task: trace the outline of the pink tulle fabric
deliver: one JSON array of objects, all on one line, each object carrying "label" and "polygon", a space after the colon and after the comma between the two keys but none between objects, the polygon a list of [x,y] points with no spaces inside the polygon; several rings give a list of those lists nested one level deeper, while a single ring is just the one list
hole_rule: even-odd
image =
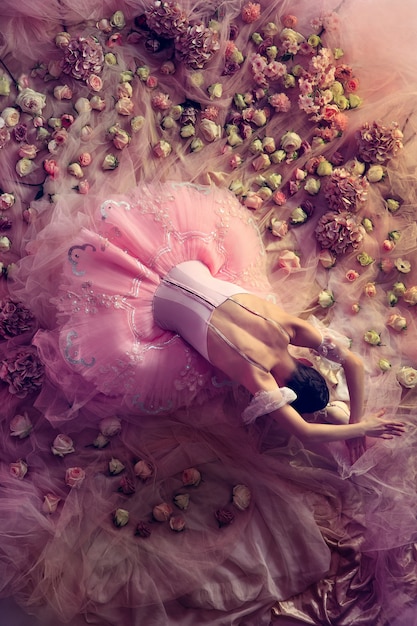
[{"label": "pink tulle fabric", "polygon": [[[416,5],[410,0],[393,5],[389,0],[298,2],[284,0],[160,3],[134,0],[21,2],[2,0],[0,23],[0,263],[0,613],[8,616],[15,603],[22,607],[25,626],[86,625],[265,626],[291,619],[300,623],[375,626],[416,624],[417,566],[415,545],[417,508],[416,351],[417,282],[415,61]],[[384,407],[387,415],[406,424],[406,434],[392,441],[368,440],[366,452],[352,464],[346,443],[302,444],[265,415],[248,427],[241,421],[250,396],[209,365],[180,338],[157,327],[152,318],[152,296],[161,278],[174,264],[191,259],[203,260],[214,274],[274,301],[292,314],[301,315],[362,357],[366,368],[365,413]],[[327,378],[333,400],[349,400],[341,366],[305,349],[293,349],[295,356],[310,360]],[[329,53],[343,91],[335,121],[334,71],[320,77],[318,69]],[[316,108],[329,106],[325,123],[315,118]],[[307,38],[298,51],[298,32]]]}]

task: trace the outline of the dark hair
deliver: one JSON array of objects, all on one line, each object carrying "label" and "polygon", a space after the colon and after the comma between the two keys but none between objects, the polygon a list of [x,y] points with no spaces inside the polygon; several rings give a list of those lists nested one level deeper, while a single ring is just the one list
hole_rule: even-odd
[{"label": "dark hair", "polygon": [[323,409],[329,403],[329,391],[324,377],[316,370],[312,366],[307,366],[297,361],[296,369],[289,381],[285,384],[297,394],[297,399],[290,405],[301,414],[306,413],[311,413]]}]

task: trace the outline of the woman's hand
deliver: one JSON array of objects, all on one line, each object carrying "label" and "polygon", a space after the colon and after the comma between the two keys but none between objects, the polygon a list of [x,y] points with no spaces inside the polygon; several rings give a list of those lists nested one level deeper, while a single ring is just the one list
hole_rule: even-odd
[{"label": "woman's hand", "polygon": [[384,408],[364,418],[361,422],[361,424],[364,428],[366,436],[387,439],[392,439],[396,436],[401,436],[405,430],[405,425],[402,423],[382,418],[385,413]]}]

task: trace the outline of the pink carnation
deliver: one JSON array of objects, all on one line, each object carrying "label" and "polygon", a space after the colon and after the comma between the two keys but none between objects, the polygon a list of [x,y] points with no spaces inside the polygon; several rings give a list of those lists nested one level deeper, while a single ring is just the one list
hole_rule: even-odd
[{"label": "pink carnation", "polygon": [[4,339],[16,336],[31,330],[34,328],[35,321],[33,315],[30,310],[29,310],[19,303],[14,301],[9,298],[6,298],[0,302],[0,337]]},{"label": "pink carnation", "polygon": [[275,112],[279,113],[280,111],[285,113],[289,111],[291,107],[291,101],[285,93],[278,93],[270,96],[268,100],[270,105],[274,108]]},{"label": "pink carnation", "polygon": [[242,9],[241,14],[242,20],[246,23],[252,23],[258,19],[259,19],[261,12],[261,7],[259,3],[248,2]]},{"label": "pink carnation", "polygon": [[22,347],[8,354],[0,363],[0,379],[8,385],[9,392],[19,398],[24,398],[30,393],[39,391],[44,379],[44,367],[38,357],[36,348],[30,347]]}]

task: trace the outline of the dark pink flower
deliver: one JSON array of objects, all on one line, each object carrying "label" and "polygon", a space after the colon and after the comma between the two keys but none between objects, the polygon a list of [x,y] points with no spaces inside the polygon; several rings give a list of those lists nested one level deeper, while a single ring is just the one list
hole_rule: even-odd
[{"label": "dark pink flower", "polygon": [[213,30],[204,26],[204,24],[194,24],[190,26],[176,38],[175,43],[176,54],[180,60],[193,69],[202,69],[210,60],[215,52],[219,49],[220,45],[218,39],[218,34]]},{"label": "dark pink flower", "polygon": [[7,298],[0,302],[0,338],[8,338],[16,336],[33,329],[35,321],[32,312],[19,303],[14,301],[9,298]]},{"label": "dark pink flower", "polygon": [[189,21],[185,12],[177,2],[171,1],[156,0],[150,8],[146,10],[145,15],[147,25],[151,30],[165,38],[172,39],[184,32],[188,26]]},{"label": "dark pink flower", "polygon": [[315,232],[316,238],[321,247],[329,250],[337,255],[345,253],[350,247],[356,249],[364,237],[365,232],[363,227],[356,219],[355,215],[347,211],[339,212],[333,211],[329,211],[319,219]]},{"label": "dark pink flower", "polygon": [[233,512],[231,510],[227,509],[218,509],[215,513],[215,517],[218,523],[219,527],[221,527],[229,525],[234,521],[235,516]]},{"label": "dark pink flower", "polygon": [[100,74],[103,68],[104,58],[103,50],[101,44],[92,36],[82,37],[72,38],[63,51],[64,57],[62,63],[62,71],[66,74],[70,74],[73,78],[86,81],[93,74]]},{"label": "dark pink flower", "polygon": [[8,354],[0,363],[0,378],[4,383],[8,385],[9,392],[19,398],[23,398],[31,393],[39,391],[44,379],[44,367],[40,360],[34,347],[29,346],[27,347],[22,347]]}]

